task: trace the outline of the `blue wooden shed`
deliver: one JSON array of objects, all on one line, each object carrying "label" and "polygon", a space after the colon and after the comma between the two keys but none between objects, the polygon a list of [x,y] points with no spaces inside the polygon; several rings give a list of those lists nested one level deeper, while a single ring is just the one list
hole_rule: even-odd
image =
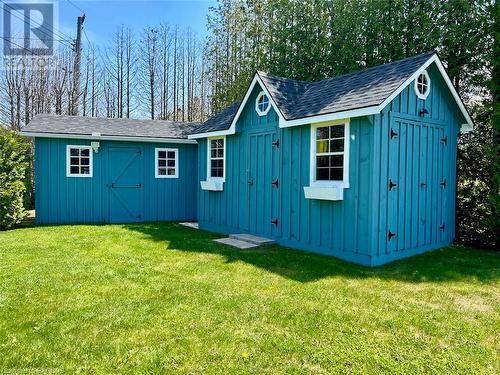
[{"label": "blue wooden shed", "polygon": [[150,221],[188,221],[197,219],[197,141],[188,140],[187,136],[196,124],[162,121],[94,118],[70,116],[38,115],[23,129],[22,134],[35,138],[35,196],[36,222],[41,224],[56,223],[120,223]]},{"label": "blue wooden shed", "polygon": [[201,228],[220,233],[247,233],[271,238],[283,245],[334,256],[360,264],[373,266],[452,244],[455,230],[456,145],[459,132],[472,129],[472,121],[436,53],[430,52],[376,67],[318,82],[311,83],[278,77],[260,72],[256,73],[242,101],[235,103],[199,127],[188,138],[198,140],[198,173],[199,179],[198,220]]}]

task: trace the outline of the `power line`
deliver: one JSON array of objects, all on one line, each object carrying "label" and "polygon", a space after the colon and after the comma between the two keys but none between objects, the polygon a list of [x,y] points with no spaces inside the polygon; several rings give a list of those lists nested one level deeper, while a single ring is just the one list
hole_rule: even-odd
[{"label": "power line", "polygon": [[[55,29],[51,30],[46,26],[42,26],[44,25],[40,24],[38,25],[40,32],[46,36],[56,35],[64,41],[65,41],[70,44],[68,46],[72,47],[73,39],[73,38],[61,32],[57,32]],[[28,22],[24,19],[18,16],[15,13],[9,12],[9,14],[24,22],[25,24],[29,25]],[[12,10],[16,10],[4,1],[0,0],[0,2]],[[42,31],[44,30],[48,31],[46,32]]]},{"label": "power line", "polygon": [[78,6],[71,0],[67,0],[69,4],[70,4],[78,10],[83,13],[85,13],[85,12],[82,8]]},{"label": "power line", "polygon": [[15,45],[16,46],[31,53],[31,54],[36,55],[35,52],[27,48],[9,40],[11,38],[5,38],[7,37],[0,36],[3,40]]}]

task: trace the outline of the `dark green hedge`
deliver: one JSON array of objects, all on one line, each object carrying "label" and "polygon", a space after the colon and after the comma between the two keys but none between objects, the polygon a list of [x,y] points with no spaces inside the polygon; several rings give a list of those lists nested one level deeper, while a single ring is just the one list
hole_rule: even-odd
[{"label": "dark green hedge", "polygon": [[29,141],[12,131],[6,130],[0,127],[0,229],[7,229],[12,227],[21,222],[26,215],[25,205],[27,189],[30,184],[29,172],[31,153],[31,145]]}]

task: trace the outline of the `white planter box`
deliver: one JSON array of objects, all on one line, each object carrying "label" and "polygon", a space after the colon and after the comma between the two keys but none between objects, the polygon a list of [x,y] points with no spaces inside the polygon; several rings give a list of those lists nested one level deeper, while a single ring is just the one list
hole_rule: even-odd
[{"label": "white planter box", "polygon": [[206,181],[200,181],[201,188],[202,190],[215,191],[223,191],[223,186],[224,182],[223,181],[219,181],[210,180]]},{"label": "white planter box", "polygon": [[344,188],[340,187],[320,187],[308,186],[304,188],[305,198],[310,199],[326,200],[335,201],[343,200],[343,194]]}]

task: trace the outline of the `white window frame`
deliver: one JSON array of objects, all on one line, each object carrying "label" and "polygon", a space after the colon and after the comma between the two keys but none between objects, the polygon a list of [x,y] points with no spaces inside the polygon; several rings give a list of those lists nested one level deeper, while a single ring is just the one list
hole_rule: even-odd
[{"label": "white window frame", "polygon": [[[178,178],[179,174],[179,164],[178,149],[176,148],[155,148],[155,178]],[[158,156],[160,151],[164,151],[167,153],[167,157],[166,160],[168,161],[168,152],[174,152],[175,154],[175,164],[174,168],[175,170],[175,174],[173,175],[160,175],[158,172],[159,167],[160,169],[159,162],[159,156]],[[167,165],[165,168],[172,168]]]},{"label": "white window frame", "polygon": [[[310,161],[310,186],[321,187],[328,187],[349,188],[349,159],[350,129],[350,119],[344,119],[340,120],[326,122],[311,124]],[[344,157],[343,162],[343,181],[338,181],[316,180],[316,139],[316,129],[320,127],[334,126],[343,124],[345,128],[344,133],[344,149],[343,153]],[[342,155],[342,152],[337,153]]]},{"label": "white window frame", "polygon": [[[226,143],[226,137],[224,136],[221,136],[217,137],[208,137],[207,140],[207,181],[212,181],[225,182],[226,172],[226,156],[227,152]],[[211,174],[211,141],[214,140],[219,140],[219,139],[223,140],[223,148],[224,152],[222,160],[223,160],[223,177],[212,177]]]},{"label": "white window frame", "polygon": [[[255,104],[255,109],[259,116],[265,116],[270,111],[271,107],[271,102],[269,96],[263,91],[261,91],[257,96]],[[259,108],[259,100],[264,96],[266,96],[268,100],[268,105],[266,109],[267,110],[261,111]]]},{"label": "white window frame", "polygon": [[[67,145],[66,150],[66,177],[93,178],[93,151],[92,146],[88,145]],[[89,151],[89,174],[71,173],[70,164],[71,153],[71,149],[77,149],[81,150],[88,149]]]},{"label": "white window frame", "polygon": [[[431,81],[429,76],[426,70],[425,70],[415,78],[414,83],[414,89],[416,94],[419,99],[421,99],[425,100],[428,96],[430,92],[431,85]],[[426,77],[427,81],[427,90],[422,95],[419,91],[418,86],[418,80],[421,75],[423,75]]]}]

